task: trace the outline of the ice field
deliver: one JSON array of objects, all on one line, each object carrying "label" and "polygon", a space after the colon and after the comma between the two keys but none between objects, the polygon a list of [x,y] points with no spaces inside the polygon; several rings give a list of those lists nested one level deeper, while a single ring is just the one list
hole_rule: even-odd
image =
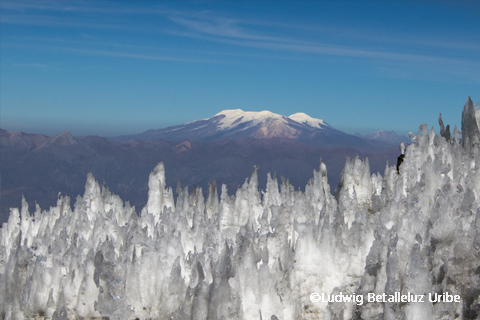
[{"label": "ice field", "polygon": [[[258,190],[256,168],[242,187],[235,191],[222,186],[220,196],[213,185],[205,199],[200,188],[192,190],[177,188],[178,197],[174,202],[173,189],[165,187],[165,167],[160,163],[150,175],[147,205],[138,212],[97,182],[91,174],[87,177],[84,195],[72,200],[67,196],[59,197],[56,207],[42,211],[23,202],[21,209],[12,209],[9,220],[0,230],[0,319],[84,319],[106,317],[110,319],[272,319],[476,319],[480,313],[480,173],[475,163],[480,162],[480,112],[469,97],[463,111],[461,132],[441,126],[441,136],[422,124],[417,135],[411,134],[412,143],[402,147],[405,157],[398,171],[394,164],[386,167],[384,172],[371,174],[368,160],[353,159],[347,160],[339,187],[332,196],[328,183],[326,167],[322,162],[303,192],[295,190],[289,182],[269,175],[266,190]],[[368,294],[426,295],[426,302],[367,301]],[[312,294],[337,295],[363,295],[363,303],[311,301]],[[429,294],[445,297],[445,293],[461,296],[460,302],[428,301]]]}]

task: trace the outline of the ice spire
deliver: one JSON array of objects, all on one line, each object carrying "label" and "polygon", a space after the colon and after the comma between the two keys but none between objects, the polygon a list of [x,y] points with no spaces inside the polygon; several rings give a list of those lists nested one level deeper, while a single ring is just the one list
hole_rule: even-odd
[{"label": "ice spire", "polygon": [[473,147],[478,145],[480,141],[480,135],[477,118],[476,117],[476,111],[474,108],[472,100],[469,96],[464,107],[462,114],[462,137],[463,145],[469,149]]},{"label": "ice spire", "polygon": [[174,207],[173,193],[171,188],[166,189],[165,174],[165,170],[163,162],[160,162],[155,168],[152,173],[150,173],[148,185],[149,188],[147,205],[142,211],[142,215],[148,213],[153,215],[156,223],[158,223],[161,217],[164,207],[170,208]]},{"label": "ice spire", "polygon": [[449,142],[451,141],[450,126],[451,125],[447,125],[445,129],[445,127],[443,122],[441,112],[439,115],[439,119],[440,133],[442,137],[443,137]]}]

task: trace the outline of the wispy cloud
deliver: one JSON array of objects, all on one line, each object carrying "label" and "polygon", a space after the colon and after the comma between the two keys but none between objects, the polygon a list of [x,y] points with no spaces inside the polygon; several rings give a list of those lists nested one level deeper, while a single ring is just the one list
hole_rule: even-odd
[{"label": "wispy cloud", "polygon": [[[171,17],[172,21],[188,28],[190,32],[182,35],[201,39],[230,44],[238,46],[281,51],[326,55],[341,57],[348,57],[413,62],[434,64],[435,63],[443,64],[447,63],[462,64],[467,64],[478,67],[480,65],[477,60],[459,59],[454,57],[433,55],[429,54],[415,54],[399,51],[378,50],[347,45],[334,45],[326,43],[310,41],[305,41],[282,37],[272,37],[262,36],[248,30],[239,26],[240,20],[228,20],[215,18],[208,22],[189,20],[185,18]],[[447,46],[447,44],[438,43],[435,45],[442,45]]]},{"label": "wispy cloud", "polygon": [[[105,7],[101,2],[85,1],[33,1],[5,0],[0,3],[0,9],[7,10],[14,12],[20,12],[24,13],[30,11],[43,12],[47,11],[54,12],[87,12],[91,13],[95,12],[102,13],[118,13],[122,11],[114,7]],[[92,3],[96,5],[91,6]]]},{"label": "wispy cloud", "polygon": [[12,63],[13,68],[14,67],[23,68],[28,68],[45,69],[49,67],[45,64],[41,63]]},{"label": "wispy cloud", "polygon": [[[170,56],[157,55],[153,55],[133,53],[122,52],[110,50],[93,50],[83,49],[65,48],[64,50],[72,53],[81,54],[95,55],[115,57],[130,58],[146,60],[163,61],[189,62],[212,63],[221,63],[221,61],[204,59],[186,58]],[[61,48],[56,49],[63,50]]]},{"label": "wispy cloud", "polygon": [[[142,34],[148,34],[153,37],[158,34],[158,42],[162,43],[162,36],[170,36],[194,39],[226,45],[224,54],[237,54],[230,46],[256,50],[246,50],[241,55],[245,57],[264,57],[264,51],[281,54],[292,53],[290,58],[300,60],[307,58],[327,56],[340,58],[350,58],[373,61],[381,61],[441,69],[448,74],[454,68],[464,69],[467,74],[469,69],[480,70],[480,62],[475,57],[475,52],[480,54],[480,45],[474,43],[467,43],[430,38],[426,39],[416,35],[384,35],[381,31],[355,30],[340,26],[304,25],[295,25],[284,22],[246,19],[232,14],[226,14],[219,12],[169,9],[164,3],[148,3],[149,7],[121,5],[113,6],[98,2],[2,1],[1,8],[5,10],[0,19],[1,24],[13,24],[60,27],[97,30],[110,30],[114,32],[126,32]],[[111,44],[116,50],[99,50],[93,42],[93,48],[88,46],[80,48],[71,47],[62,50],[72,52],[152,60],[187,61],[224,63],[215,58],[207,59],[192,58],[200,50],[193,45],[188,46],[184,57],[170,56],[151,52],[159,48],[142,46],[137,43],[131,43],[128,50],[122,50],[118,44]],[[121,19],[114,19],[128,15],[158,16],[141,25],[120,24]],[[77,13],[102,14],[108,14],[109,19],[84,19],[84,15]],[[105,39],[97,39],[89,33],[81,32],[82,39],[107,43],[112,42]],[[75,13],[78,15],[58,15],[54,12]],[[333,37],[336,41],[334,45],[327,40]],[[176,46],[172,45],[168,48],[172,49]]]},{"label": "wispy cloud", "polygon": [[170,19],[178,24],[186,27],[194,31],[206,34],[217,36],[226,37],[241,38],[245,38],[244,32],[242,30],[238,25],[235,20],[229,19],[201,20],[192,20],[182,17],[175,16]]},{"label": "wispy cloud", "polygon": [[[463,75],[471,78],[472,70],[480,70],[480,61],[474,57],[477,50],[480,54],[480,46],[474,43],[439,41],[406,35],[401,36],[400,40],[396,42],[397,37],[379,35],[366,32],[361,33],[363,38],[368,38],[370,44],[356,45],[349,43],[350,36],[338,39],[343,45],[332,44],[314,40],[305,40],[301,37],[295,38],[280,36],[267,36],[262,33],[262,22],[247,20],[227,18],[222,18],[221,16],[201,13],[197,15],[191,13],[183,16],[177,14],[170,16],[171,20],[184,30],[177,35],[214,42],[232,45],[240,47],[267,50],[274,52],[285,52],[342,58],[352,58],[373,61],[382,61],[396,64],[400,63],[412,70],[429,68],[436,73],[441,72],[446,74]],[[278,34],[282,34],[281,28],[286,27],[282,25],[276,30]],[[348,34],[347,30],[343,30],[341,34]],[[297,59],[302,59],[302,56],[295,55]],[[359,32],[352,30],[353,35]],[[268,22],[264,23],[271,26]]]},{"label": "wispy cloud", "polygon": [[[248,40],[266,42],[262,45],[250,42],[238,42],[234,44],[250,47],[270,48],[272,50],[284,50],[310,53],[331,54],[341,54],[334,46],[327,43],[303,41],[282,36],[267,36],[261,33],[267,27],[280,34],[286,30],[298,30],[299,35],[306,31],[320,35],[334,35],[345,40],[343,48],[351,48],[349,56],[367,57],[366,52],[372,52],[372,57],[379,57],[379,50],[361,49],[346,43],[350,39],[362,39],[378,45],[401,44],[408,46],[472,50],[480,51],[480,46],[474,42],[469,43],[422,38],[415,34],[393,35],[385,35],[377,31],[353,29],[347,27],[314,25],[294,24],[282,22],[257,20],[234,17],[220,12],[179,10],[156,5],[145,7],[104,6],[102,2],[96,2],[93,7],[89,1],[58,2],[54,1],[3,1],[1,7],[9,10],[0,17],[0,23],[82,28],[126,30],[149,33],[161,33],[180,34],[211,41],[225,42],[225,39]],[[178,28],[184,28],[191,33],[181,33],[181,29],[170,31],[167,26],[160,29],[158,25],[152,28],[138,27],[124,24],[86,22],[75,17],[64,18],[47,14],[49,12],[67,12],[99,13],[115,15],[151,15],[160,16],[169,20]],[[381,55],[393,58],[391,54]],[[201,37],[203,35],[211,38]]]},{"label": "wispy cloud", "polygon": [[[109,44],[103,44],[108,49],[96,49],[82,48],[71,46],[64,46],[40,44],[16,44],[4,43],[3,46],[10,47],[25,48],[35,50],[47,50],[72,54],[88,55],[95,56],[102,56],[137,59],[143,60],[160,61],[190,62],[195,63],[222,64],[231,62],[224,61],[220,59],[215,59],[192,57],[191,52],[186,50],[184,56],[180,56],[178,53],[174,55],[150,54],[122,51]],[[31,63],[12,63],[12,66],[26,68],[26,67],[47,68],[47,65]],[[138,47],[132,46],[133,49]]]},{"label": "wispy cloud", "polygon": [[79,28],[102,29],[127,29],[127,27],[119,25],[111,24],[96,23],[81,21],[74,19],[68,19],[45,15],[19,14],[2,14],[0,17],[0,23],[5,24],[29,25],[44,26],[64,27],[71,28]]}]

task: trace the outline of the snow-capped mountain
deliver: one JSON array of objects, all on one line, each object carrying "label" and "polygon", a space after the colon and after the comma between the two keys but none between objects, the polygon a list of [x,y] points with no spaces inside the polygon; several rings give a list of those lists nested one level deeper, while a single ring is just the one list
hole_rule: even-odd
[{"label": "snow-capped mountain", "polygon": [[302,137],[310,135],[316,131],[335,130],[323,120],[313,118],[303,113],[295,113],[288,117],[267,111],[254,112],[237,109],[232,110],[224,110],[207,119],[198,120],[181,125],[155,130],[150,130],[140,134],[128,136],[121,136],[114,139],[118,141],[124,141],[133,139],[146,140],[156,140],[181,141],[186,140],[206,141],[230,138],[248,137],[259,138],[273,138],[271,137],[298,139]]},{"label": "snow-capped mountain", "polygon": [[296,140],[305,144],[317,147],[348,147],[370,152],[380,148],[392,147],[382,141],[366,139],[345,133],[332,127],[322,119],[313,118],[304,113],[297,113],[287,116],[276,114],[269,111],[247,112],[240,109],[222,111],[209,118],[195,121],[180,125],[154,130],[149,130],[140,134],[115,137],[110,139],[119,142],[133,140],[162,140],[180,142],[185,140],[194,141],[208,141],[238,138],[254,138],[258,139],[279,138],[284,138]]},{"label": "snow-capped mountain", "polygon": [[323,121],[324,120],[312,118],[304,113],[297,113],[288,117],[276,114],[269,111],[251,112],[246,112],[240,109],[236,109],[234,110],[225,110],[216,114],[215,117],[222,116],[222,117],[218,123],[220,130],[233,130],[240,125],[245,126],[245,128],[254,127],[260,125],[263,127],[269,125],[273,127],[292,126],[298,125],[290,121],[292,120],[310,127],[320,129],[330,126]]},{"label": "snow-capped mountain", "polygon": [[297,122],[300,123],[304,124],[308,126],[321,129],[325,127],[330,127],[327,123],[320,119],[313,118],[304,113],[299,112],[301,113],[296,113],[289,116],[288,118]]}]

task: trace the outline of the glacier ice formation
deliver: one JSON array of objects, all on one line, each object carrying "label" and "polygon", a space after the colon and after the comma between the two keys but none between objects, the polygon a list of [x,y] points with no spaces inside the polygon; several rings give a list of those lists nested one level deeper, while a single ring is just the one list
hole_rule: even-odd
[{"label": "glacier ice formation", "polygon": [[[417,135],[411,134],[412,143],[405,148],[405,157],[398,174],[395,166],[387,166],[383,175],[370,173],[368,162],[357,159],[347,160],[340,184],[333,196],[329,191],[326,167],[322,162],[303,192],[297,191],[284,178],[280,183],[269,175],[266,190],[258,191],[256,170],[232,196],[223,185],[219,198],[214,185],[210,186],[206,200],[199,188],[190,191],[177,187],[178,196],[175,203],[172,189],[165,186],[164,166],[160,163],[150,175],[148,201],[140,214],[88,174],[84,196],[78,196],[72,209],[69,196],[59,197],[57,206],[42,212],[38,206],[32,215],[25,200],[20,209],[12,209],[9,219],[0,230],[0,319],[203,319],[473,319],[480,315],[480,172],[475,164],[480,161],[480,115],[469,97],[462,115],[462,140],[458,129],[451,135],[441,122],[441,137],[422,124]],[[461,302],[366,302],[367,294],[397,294],[449,294],[461,296]],[[364,295],[364,303],[312,301],[311,293],[333,295],[341,294]]]}]

